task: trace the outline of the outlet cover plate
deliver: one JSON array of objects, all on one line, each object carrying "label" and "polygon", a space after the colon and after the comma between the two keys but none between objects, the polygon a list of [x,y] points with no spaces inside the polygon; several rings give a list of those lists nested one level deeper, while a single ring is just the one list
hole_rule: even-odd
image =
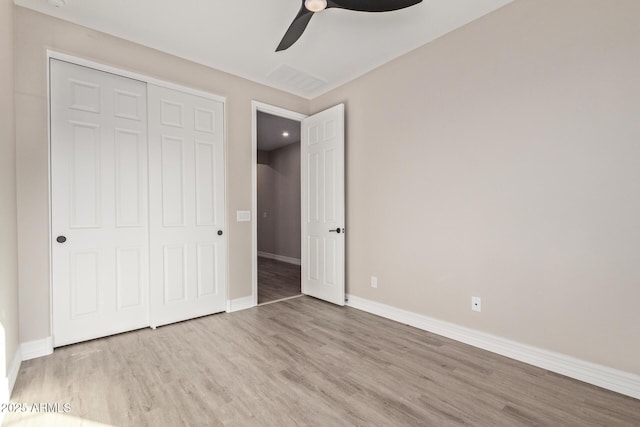
[{"label": "outlet cover plate", "polygon": [[471,306],[472,310],[477,312],[481,312],[481,298],[479,297],[472,297],[471,300]]}]

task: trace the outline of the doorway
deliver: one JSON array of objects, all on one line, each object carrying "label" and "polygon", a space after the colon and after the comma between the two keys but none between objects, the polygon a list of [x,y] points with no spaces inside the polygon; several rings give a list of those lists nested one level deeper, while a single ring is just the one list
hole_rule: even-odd
[{"label": "doorway", "polygon": [[307,116],[265,104],[253,102],[253,211],[255,220],[253,224],[253,293],[254,305],[268,303],[301,295],[301,220],[300,127],[301,121]]},{"label": "doorway", "polygon": [[258,193],[257,189],[258,163],[258,113],[262,112],[300,122],[301,226],[301,293],[339,305],[344,305],[346,292],[345,273],[345,188],[344,161],[345,125],[345,104],[339,104],[308,117],[291,111],[252,101],[252,211],[255,219],[252,223],[252,305],[258,305],[258,217],[265,214],[258,211]]},{"label": "doorway", "polygon": [[300,125],[299,121],[264,112],[257,111],[257,182],[257,236],[258,304],[268,303],[301,295],[300,271],[301,267],[301,220]]}]

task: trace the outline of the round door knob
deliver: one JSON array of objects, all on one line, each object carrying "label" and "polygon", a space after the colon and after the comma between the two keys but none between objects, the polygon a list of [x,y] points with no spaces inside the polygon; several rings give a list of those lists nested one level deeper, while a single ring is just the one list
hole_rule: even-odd
[{"label": "round door knob", "polygon": [[223,235],[223,231],[222,230],[218,230],[217,233],[219,236]]},{"label": "round door knob", "polygon": [[66,238],[65,236],[58,236],[56,239],[57,242],[60,243],[65,243],[67,239]]}]

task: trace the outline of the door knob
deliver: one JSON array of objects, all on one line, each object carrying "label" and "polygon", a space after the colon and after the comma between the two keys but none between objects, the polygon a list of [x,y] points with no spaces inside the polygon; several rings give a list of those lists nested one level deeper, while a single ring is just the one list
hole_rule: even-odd
[{"label": "door knob", "polygon": [[337,229],[332,229],[328,231],[331,232],[335,232],[339,234],[341,233],[341,229],[339,228],[335,228]]},{"label": "door knob", "polygon": [[223,235],[223,231],[222,230],[218,230],[217,233],[219,236]]},{"label": "door knob", "polygon": [[66,237],[61,235],[56,238],[56,241],[59,243],[65,243],[67,239],[66,238]]}]

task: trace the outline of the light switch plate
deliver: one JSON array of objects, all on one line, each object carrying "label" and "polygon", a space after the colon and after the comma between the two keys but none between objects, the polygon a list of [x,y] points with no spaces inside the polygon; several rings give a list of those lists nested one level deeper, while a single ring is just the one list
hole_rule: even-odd
[{"label": "light switch plate", "polygon": [[238,211],[236,212],[237,222],[249,222],[251,219],[251,215],[250,211]]}]

